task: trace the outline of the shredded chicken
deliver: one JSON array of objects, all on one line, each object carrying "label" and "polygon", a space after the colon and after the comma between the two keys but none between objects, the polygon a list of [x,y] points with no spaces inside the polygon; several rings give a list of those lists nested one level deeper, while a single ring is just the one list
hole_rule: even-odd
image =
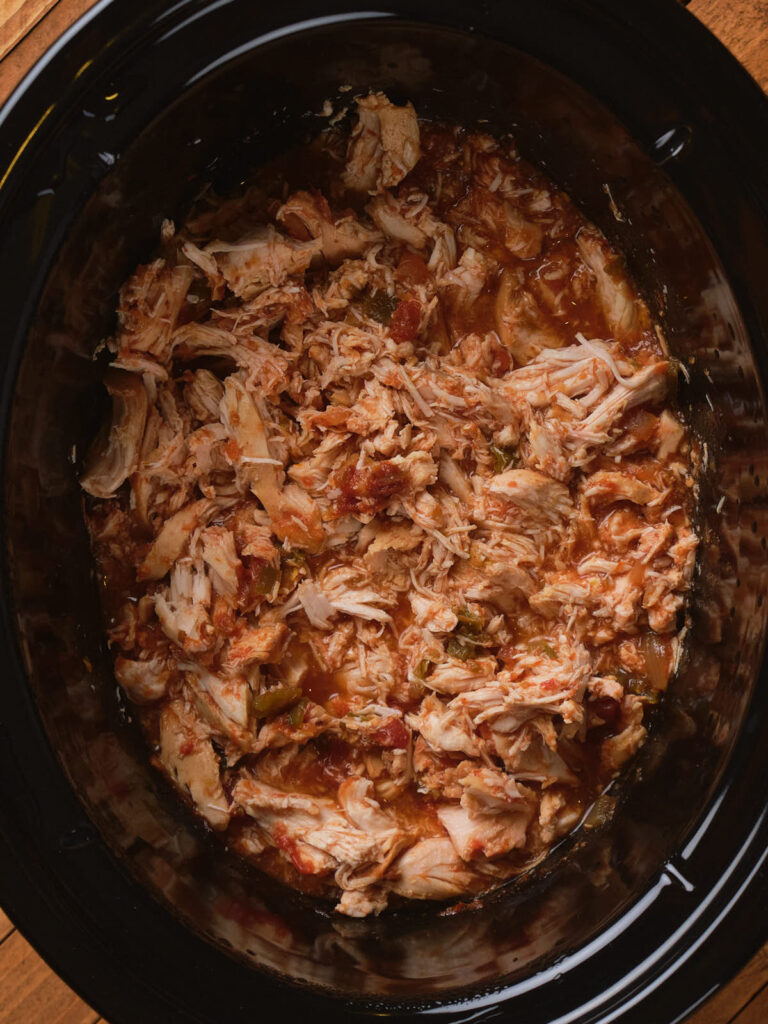
[{"label": "shredded chicken", "polygon": [[[159,767],[199,815],[233,847],[288,884],[333,896],[342,915],[378,914],[393,898],[454,900],[482,892],[535,864],[571,828],[646,739],[645,706],[658,701],[671,673],[696,560],[691,439],[666,395],[669,367],[644,304],[608,241],[505,141],[418,121],[415,110],[378,93],[357,99],[357,123],[347,138],[340,127],[325,132],[306,155],[313,187],[268,191],[280,177],[273,169],[240,200],[203,204],[180,230],[165,222],[159,259],[138,268],[123,288],[105,383],[114,411],[92,448],[81,477],[115,658],[115,677],[141,716]],[[303,156],[290,178],[302,181]]]}]

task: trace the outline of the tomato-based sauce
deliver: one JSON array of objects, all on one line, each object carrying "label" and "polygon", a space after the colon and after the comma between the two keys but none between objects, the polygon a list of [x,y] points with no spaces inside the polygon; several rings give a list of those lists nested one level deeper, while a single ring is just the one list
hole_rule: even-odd
[{"label": "tomato-based sauce", "polygon": [[106,383],[114,413],[85,463],[82,479],[116,677],[145,728],[154,764],[229,847],[290,887],[335,900],[337,912],[358,917],[382,912],[390,899],[445,899],[457,906],[532,866],[585,818],[591,828],[609,817],[611,800],[595,801],[639,749],[678,664],[697,546],[690,510],[695,496],[691,436],[673,408],[670,361],[623,259],[559,188],[522,158],[510,139],[424,121],[379,93],[356,99],[352,118],[255,174],[241,194],[223,199],[208,191],[180,226],[165,222],[159,256],[137,268],[122,288]]}]

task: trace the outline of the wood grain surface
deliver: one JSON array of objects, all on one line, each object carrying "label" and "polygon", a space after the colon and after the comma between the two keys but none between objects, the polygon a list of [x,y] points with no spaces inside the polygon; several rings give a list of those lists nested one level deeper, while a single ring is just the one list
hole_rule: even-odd
[{"label": "wood grain surface", "polygon": [[[0,1024],[107,1024],[48,968],[0,909]],[[56,38],[96,2],[90,0],[0,0],[0,104],[4,101],[16,85]],[[724,42],[763,88],[768,92],[768,0],[692,0],[688,8]],[[689,1018],[687,1024],[768,1024],[768,947],[767,943],[732,982]]]}]

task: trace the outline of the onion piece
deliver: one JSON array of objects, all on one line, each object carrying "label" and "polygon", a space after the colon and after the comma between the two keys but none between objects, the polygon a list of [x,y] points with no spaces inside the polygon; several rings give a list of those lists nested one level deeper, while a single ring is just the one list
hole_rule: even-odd
[{"label": "onion piece", "polygon": [[646,667],[646,677],[653,688],[662,691],[666,690],[669,680],[671,665],[671,651],[669,641],[656,635],[651,634],[642,638],[640,645],[645,657]]}]

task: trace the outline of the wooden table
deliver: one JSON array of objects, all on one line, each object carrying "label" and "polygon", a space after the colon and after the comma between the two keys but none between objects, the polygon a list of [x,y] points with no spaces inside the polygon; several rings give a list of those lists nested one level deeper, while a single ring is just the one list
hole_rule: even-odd
[{"label": "wooden table", "polygon": [[[66,986],[46,965],[0,910],[0,1024],[106,1024],[103,1019]],[[0,104],[5,100],[19,80],[53,41],[81,14],[94,4],[92,0],[0,0]],[[692,0],[689,7],[734,53],[767,92],[768,88],[768,0]],[[768,1020],[768,947],[767,943],[732,982],[689,1019],[688,1024],[766,1024]]]}]

